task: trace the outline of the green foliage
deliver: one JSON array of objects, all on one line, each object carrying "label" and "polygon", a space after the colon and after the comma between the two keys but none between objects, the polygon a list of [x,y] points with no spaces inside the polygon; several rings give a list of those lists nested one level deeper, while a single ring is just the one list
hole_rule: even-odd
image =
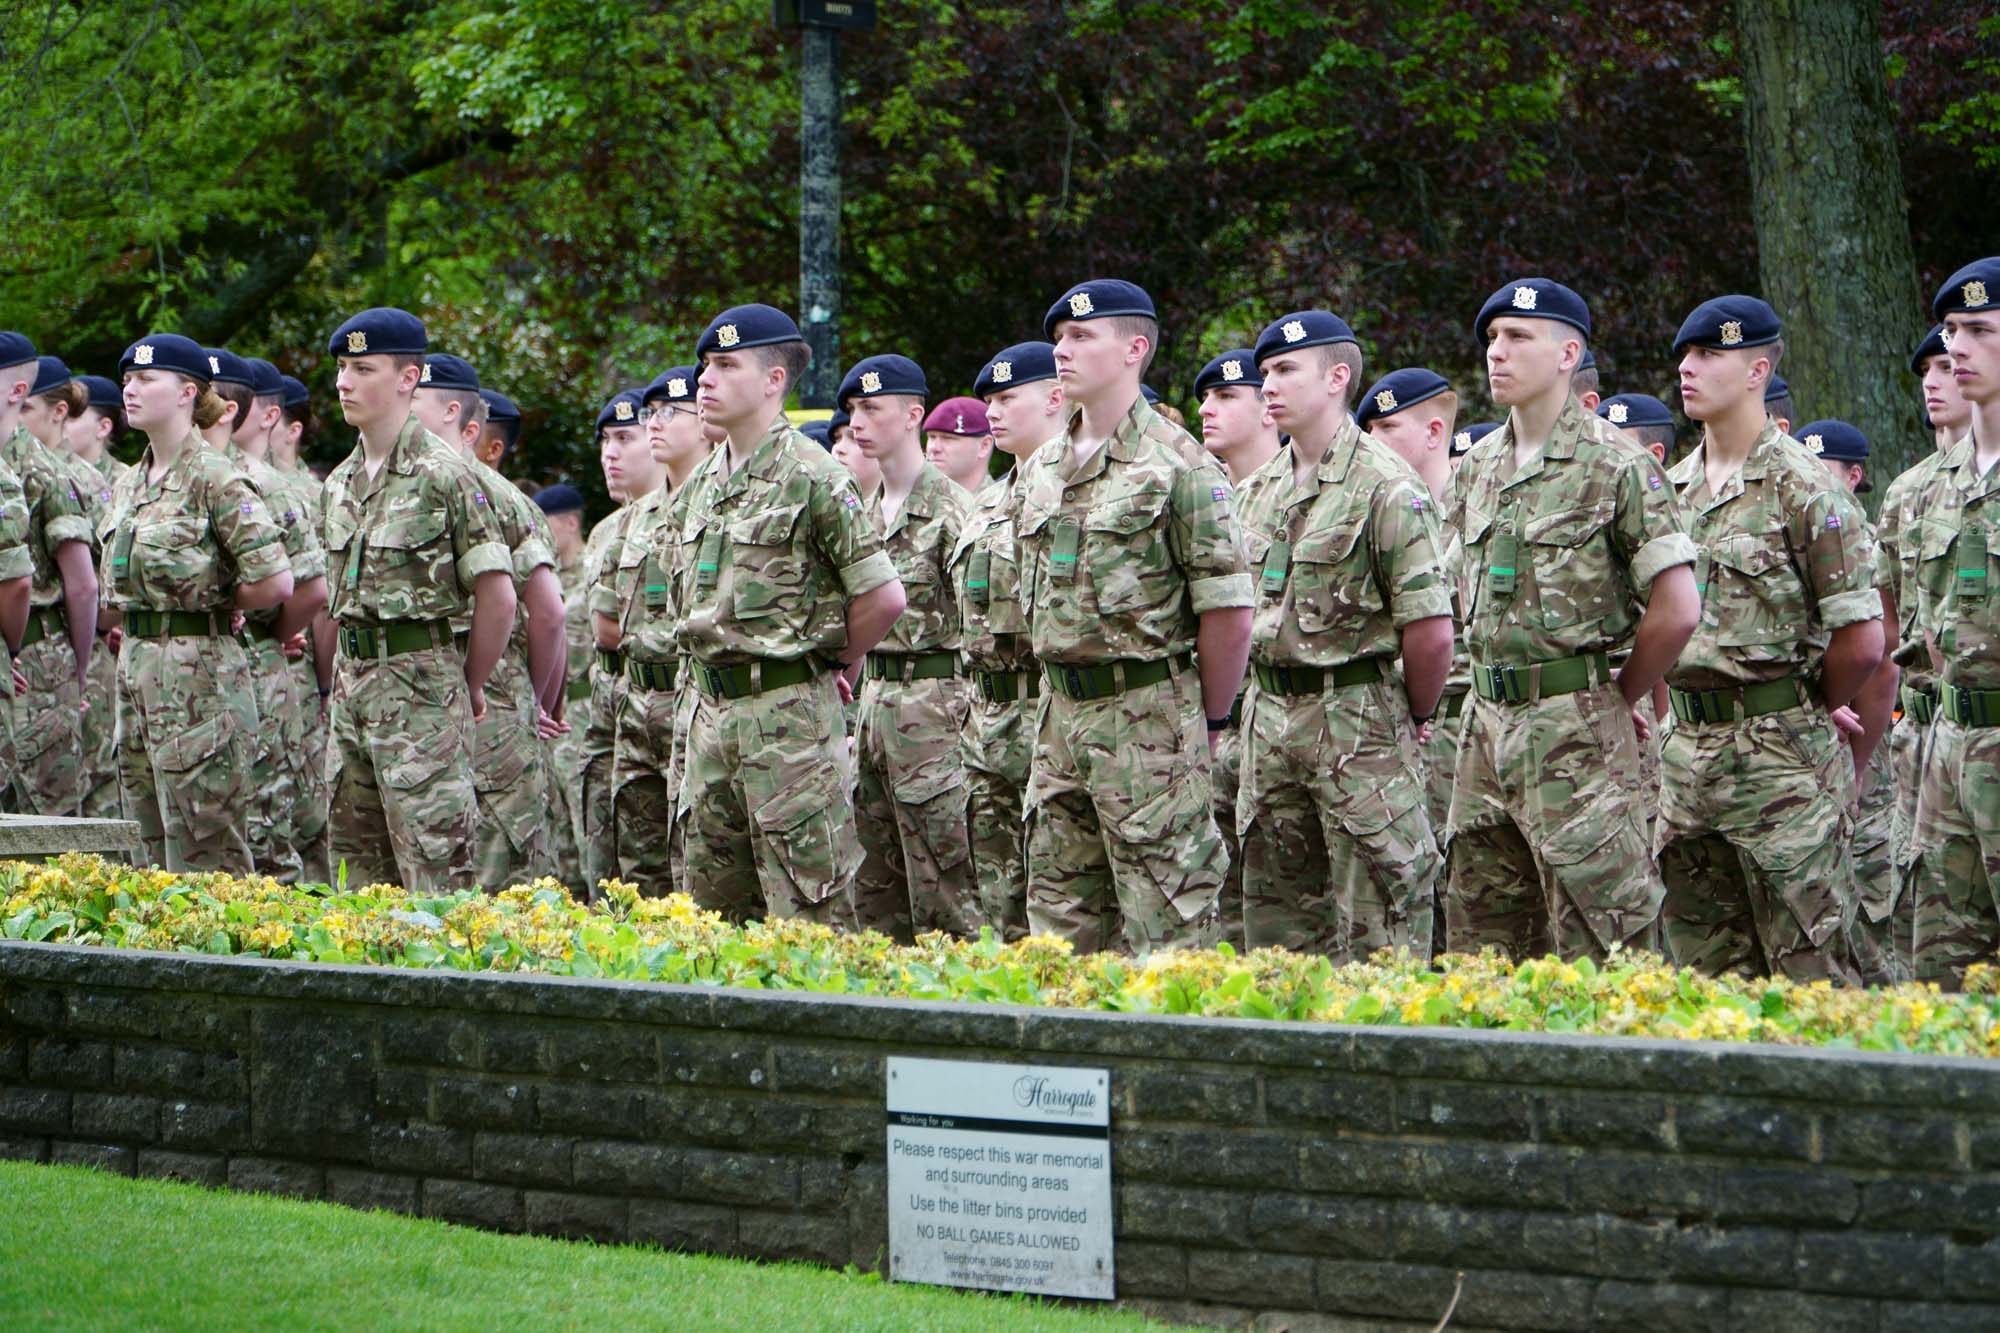
[{"label": "green foliage", "polygon": [[2000,15],[1979,20],[1975,35],[1985,48],[1965,60],[1965,73],[1978,83],[1978,90],[1945,107],[1942,116],[1923,125],[1925,131],[1940,136],[1952,144],[1970,147],[1977,165],[1987,169],[2000,169]]}]

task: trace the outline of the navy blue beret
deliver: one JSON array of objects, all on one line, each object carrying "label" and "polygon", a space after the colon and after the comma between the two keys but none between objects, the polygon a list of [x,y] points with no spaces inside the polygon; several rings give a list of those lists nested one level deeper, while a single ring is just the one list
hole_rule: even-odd
[{"label": "navy blue beret", "polygon": [[1762,399],[1766,404],[1790,398],[1790,392],[1789,385],[1783,378],[1773,375],[1768,382]]},{"label": "navy blue beret", "polygon": [[585,508],[583,494],[575,487],[564,482],[541,488],[534,497],[535,502],[545,515],[554,515],[573,512],[580,512]]},{"label": "navy blue beret", "polygon": [[33,342],[24,335],[13,331],[0,331],[0,366],[9,367],[26,364],[36,359],[37,351]]},{"label": "navy blue beret", "polygon": [[1913,352],[1909,362],[1909,368],[1914,373],[1921,374],[1924,362],[1932,358],[1949,355],[1944,339],[1944,325],[1940,323],[1933,327]]},{"label": "navy blue beret", "polygon": [[698,362],[712,352],[738,350],[803,340],[803,336],[793,318],[770,305],[748,304],[727,309],[713,319],[700,336],[695,350]]},{"label": "navy blue beret", "polygon": [[1261,332],[1254,345],[1254,358],[1259,365],[1280,352],[1318,346],[1357,342],[1351,328],[1339,317],[1326,311],[1297,311],[1274,321]]},{"label": "navy blue beret", "polygon": [[479,393],[487,408],[488,421],[521,421],[520,409],[511,399],[496,390],[481,388]]},{"label": "navy blue beret", "polygon": [[695,401],[699,368],[695,366],[676,366],[663,371],[646,386],[642,398],[647,404],[661,399],[676,404],[690,404]]},{"label": "navy blue beret", "polygon": [[209,364],[211,382],[237,384],[251,389],[254,395],[254,375],[246,360],[224,347],[210,347],[203,350]]},{"label": "navy blue beret", "polygon": [[1493,319],[1499,317],[1539,318],[1565,323],[1579,330],[1588,339],[1592,329],[1588,307],[1580,295],[1567,286],[1546,278],[1529,277],[1512,281],[1495,291],[1482,305],[1475,320],[1475,336],[1482,343],[1486,342],[1487,329]]},{"label": "navy blue beret", "polygon": [[433,353],[426,356],[420,381],[421,386],[435,389],[464,391],[477,393],[481,387],[477,371],[466,361],[454,355],[442,353]]},{"label": "navy blue beret", "polygon": [[1932,303],[1933,318],[1940,321],[1950,312],[1990,310],[2000,299],[2000,255],[1977,260],[1954,273],[1939,290]]},{"label": "navy blue beret", "polygon": [[1198,399],[1210,389],[1238,385],[1254,388],[1261,387],[1264,379],[1253,349],[1237,348],[1225,352],[1210,360],[1197,375],[1194,381],[1194,393]]},{"label": "navy blue beret", "polygon": [[1093,279],[1074,285],[1048,309],[1044,321],[1045,338],[1054,339],[1057,325],[1064,320],[1083,320],[1124,316],[1141,316],[1157,319],[1155,307],[1149,295],[1136,284],[1116,279]]},{"label": "navy blue beret", "polygon": [[853,365],[843,377],[836,394],[836,402],[845,409],[854,397],[871,397],[891,395],[910,395],[922,398],[929,397],[927,383],[922,369],[912,359],[896,354],[884,354],[864,358]]},{"label": "navy blue beret", "polygon": [[209,383],[212,371],[208,356],[202,347],[191,339],[172,333],[148,334],[128,347],[118,363],[121,376],[129,370],[149,368],[170,370],[193,379],[205,385]]},{"label": "navy blue beret", "polygon": [[643,404],[642,391],[638,389],[627,389],[616,394],[604,404],[597,416],[596,429],[600,434],[608,427],[638,425]]},{"label": "navy blue beret", "polygon": [[66,364],[58,358],[50,355],[41,355],[36,358],[36,371],[30,390],[30,395],[38,395],[50,392],[67,384],[74,378]]},{"label": "navy blue beret", "polygon": [[1597,415],[1616,426],[1674,426],[1674,420],[1670,408],[1661,400],[1650,395],[1635,393],[1624,393],[1604,399],[1597,407]]},{"label": "navy blue beret", "polygon": [[851,425],[851,416],[844,408],[836,409],[827,420],[829,436],[834,433]]},{"label": "navy blue beret", "polygon": [[1775,310],[1760,298],[1739,294],[1729,294],[1700,303],[1685,319],[1672,346],[1676,355],[1690,345],[1716,349],[1745,348],[1767,345],[1781,337],[1782,326]]},{"label": "navy blue beret", "polygon": [[1466,453],[1483,438],[1499,428],[1499,423],[1489,422],[1479,422],[1458,429],[1452,439],[1450,451],[1453,456],[1459,456]]},{"label": "navy blue beret", "polygon": [[310,402],[310,392],[302,381],[284,374],[281,378],[282,387],[281,406],[286,409],[308,406]]},{"label": "navy blue beret", "polygon": [[973,395],[983,398],[1014,385],[1056,379],[1058,374],[1052,344],[1032,341],[1012,345],[995,354],[982,368],[974,379]]},{"label": "navy blue beret", "polygon": [[830,451],[832,444],[829,423],[825,418],[808,422],[798,427],[799,432],[805,435],[823,448]]},{"label": "navy blue beret", "polygon": [[243,359],[251,372],[251,386],[256,397],[280,397],[283,391],[282,374],[272,362],[262,358],[249,357]]},{"label": "navy blue beret", "polygon": [[1593,349],[1586,347],[1582,357],[1575,369],[1577,373],[1597,369],[1597,361]]},{"label": "navy blue beret", "polygon": [[340,325],[329,340],[329,353],[335,356],[384,355],[421,356],[429,349],[424,323],[408,312],[392,307],[376,307],[361,311]]},{"label": "navy blue beret", "polygon": [[1140,390],[1142,399],[1150,405],[1158,405],[1161,400],[1159,393],[1149,385],[1141,383]]},{"label": "navy blue beret", "polygon": [[1834,460],[1852,462],[1864,462],[1869,458],[1870,447],[1866,436],[1855,426],[1837,419],[1826,419],[1810,423],[1793,433],[1812,453]]},{"label": "navy blue beret", "polygon": [[87,406],[106,411],[122,407],[122,393],[117,383],[107,377],[92,375],[77,376],[77,381],[84,386],[87,396]]},{"label": "navy blue beret", "polygon": [[1375,419],[1392,415],[1449,391],[1449,383],[1441,376],[1426,368],[1410,367],[1393,371],[1379,379],[1365,394],[1356,417],[1357,424],[1364,427]]}]

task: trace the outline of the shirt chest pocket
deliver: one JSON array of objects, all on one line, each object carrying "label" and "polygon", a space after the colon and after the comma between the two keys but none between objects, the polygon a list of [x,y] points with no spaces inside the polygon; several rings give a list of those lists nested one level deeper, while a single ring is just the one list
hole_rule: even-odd
[{"label": "shirt chest pocket", "polygon": [[441,576],[448,521],[444,510],[419,510],[386,520],[364,534],[368,563],[386,573],[435,578]]},{"label": "shirt chest pocket", "polygon": [[1125,497],[1099,505],[1086,512],[1083,525],[1084,545],[1098,610],[1107,613],[1138,610],[1159,605],[1171,594],[1173,586],[1171,561],[1164,519],[1169,494],[1164,490]]},{"label": "shirt chest pocket", "polygon": [[[1966,647],[1965,636],[1970,628],[1993,623],[1995,553],[2000,551],[2000,534],[1975,523],[1959,525],[1937,520],[1925,521],[1920,551],[1920,594],[1926,608],[1924,622],[1940,634],[1940,648],[1949,655]],[[1949,605],[1950,615],[1938,617],[1936,608]],[[1991,636],[1983,632],[1976,635],[1982,642]]]},{"label": "shirt chest pocket", "polygon": [[1532,563],[1536,603],[1544,627],[1555,628],[1603,618],[1611,610],[1612,582],[1611,553],[1602,533],[1615,514],[1615,502],[1609,499],[1533,518],[1523,532],[1522,551]]},{"label": "shirt chest pocket", "polygon": [[200,517],[184,515],[149,517],[141,514],[131,522],[129,540],[113,542],[111,563],[114,579],[122,591],[171,598],[213,581],[217,571],[217,552],[205,541],[206,521]]},{"label": "shirt chest pocket", "polygon": [[650,613],[660,612],[669,605],[670,600],[666,574],[652,532],[627,541],[621,547],[616,578],[617,592],[630,604]]},{"label": "shirt chest pocket", "polygon": [[1302,632],[1316,635],[1342,622],[1383,610],[1381,599],[1366,569],[1357,567],[1362,525],[1318,529],[1303,535],[1291,554],[1294,615]]},{"label": "shirt chest pocket", "polygon": [[732,608],[734,616],[740,619],[774,615],[790,600],[806,590],[808,565],[793,539],[804,505],[789,505],[757,512],[731,521],[726,529],[730,549]]},{"label": "shirt chest pocket", "polygon": [[1719,540],[1703,562],[1708,566],[1703,595],[1703,622],[1714,628],[1718,644],[1730,647],[1788,646],[1805,635],[1809,610],[1803,588],[1783,547],[1771,540],[1739,535]]}]

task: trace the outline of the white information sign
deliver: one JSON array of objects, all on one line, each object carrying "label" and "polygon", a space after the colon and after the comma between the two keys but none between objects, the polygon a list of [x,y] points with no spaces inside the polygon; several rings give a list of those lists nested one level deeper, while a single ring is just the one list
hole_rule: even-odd
[{"label": "white information sign", "polygon": [[887,1109],[890,1269],[892,1280],[1109,1300],[1114,1291],[1108,1070],[948,1061],[893,1057],[888,1061]]}]

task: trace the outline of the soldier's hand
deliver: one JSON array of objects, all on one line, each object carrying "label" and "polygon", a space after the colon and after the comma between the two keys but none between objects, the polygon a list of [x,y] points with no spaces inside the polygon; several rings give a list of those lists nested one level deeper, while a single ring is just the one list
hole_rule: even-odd
[{"label": "soldier's hand", "polygon": [[231,614],[231,634],[240,634],[246,622],[244,611],[234,610]]},{"label": "soldier's hand", "polygon": [[566,722],[553,716],[546,711],[538,708],[537,727],[538,736],[542,739],[549,740],[569,733],[571,729]]},{"label": "soldier's hand", "polygon": [[1427,744],[1432,738],[1434,731],[1434,721],[1425,721],[1417,726],[1417,739],[1419,744]]},{"label": "soldier's hand", "polygon": [[1852,745],[1854,738],[1864,735],[1867,728],[1852,708],[1844,706],[1829,710],[1829,715],[1839,733],[1842,742]]},{"label": "soldier's hand", "polygon": [[303,657],[307,651],[306,632],[301,630],[281,643],[281,651],[284,657],[290,660],[297,660]]},{"label": "soldier's hand", "polygon": [[13,687],[13,697],[18,698],[22,697],[28,691],[28,680],[18,666],[12,666]]},{"label": "soldier's hand", "polygon": [[845,705],[852,703],[855,697],[854,687],[844,671],[835,671],[837,689],[841,703]]},{"label": "soldier's hand", "polygon": [[103,638],[106,650],[115,657],[121,649],[124,634],[122,626],[114,626],[104,632]]},{"label": "soldier's hand", "polygon": [[487,704],[483,688],[468,685],[468,690],[473,719],[476,723],[484,720],[487,712]]},{"label": "soldier's hand", "polygon": [[1653,732],[1653,720],[1650,715],[1651,701],[1649,696],[1631,709],[1631,714],[1637,739],[1642,742],[1649,740]]}]

